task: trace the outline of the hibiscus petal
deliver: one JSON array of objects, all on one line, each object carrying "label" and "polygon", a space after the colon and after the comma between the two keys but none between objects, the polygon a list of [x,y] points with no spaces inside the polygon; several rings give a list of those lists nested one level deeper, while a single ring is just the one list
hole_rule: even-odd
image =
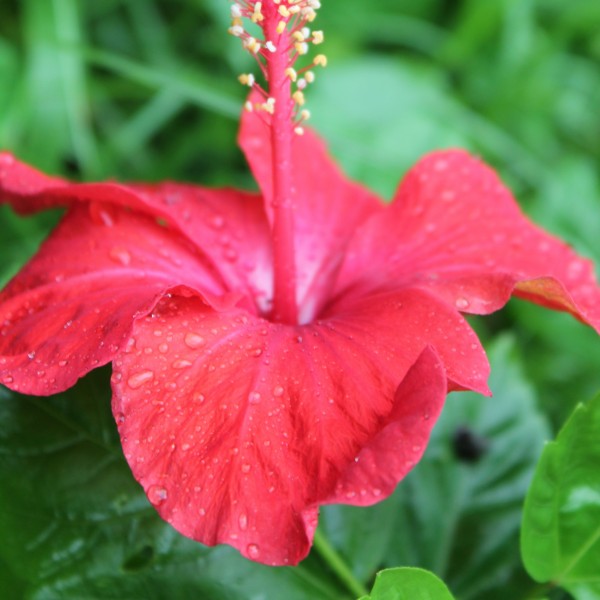
[{"label": "hibiscus petal", "polygon": [[66,389],[89,370],[110,361],[127,340],[134,318],[151,310],[157,299],[175,286],[183,284],[209,295],[223,294],[224,287],[218,276],[202,260],[195,247],[169,229],[159,226],[153,219],[112,206],[95,204],[88,206],[74,206],[31,262],[14,278],[0,295],[0,380],[9,387],[30,394],[47,395]]},{"label": "hibiscus petal", "polygon": [[[355,229],[369,217],[383,210],[383,204],[374,194],[362,186],[346,178],[329,155],[323,141],[308,127],[303,136],[294,136],[293,145],[295,224],[296,263],[298,283],[297,299],[299,303],[301,322],[309,322],[317,313],[328,294],[340,266],[348,242]],[[239,139],[240,145],[265,198],[265,208],[271,219],[272,211],[272,167],[270,130],[257,113],[244,111]]]},{"label": "hibiscus petal", "polygon": [[464,151],[445,151],[431,154],[420,161],[403,180],[393,205],[382,215],[376,216],[359,231],[350,248],[338,285],[340,289],[349,286],[372,288],[382,285],[413,285],[429,289],[462,312],[487,314],[503,307],[512,293],[547,307],[568,312],[600,330],[600,290],[596,283],[591,262],[581,258],[565,244],[533,225],[521,212],[509,191],[490,168]]},{"label": "hibiscus petal", "polygon": [[339,334],[352,339],[356,338],[378,353],[382,348],[409,363],[427,347],[433,347],[444,366],[450,391],[471,390],[487,395],[491,394],[487,385],[490,368],[485,352],[477,336],[463,317],[429,291],[416,288],[402,288],[389,291],[378,291],[362,296],[348,294],[342,295],[323,312],[323,320],[336,328]]},{"label": "hibiscus petal", "polygon": [[232,291],[240,291],[253,299],[261,312],[268,313],[271,307],[272,289],[272,266],[269,229],[263,209],[262,200],[259,196],[230,189],[215,190],[189,185],[168,182],[158,185],[103,183],[72,184],[58,178],[51,178],[16,160],[10,154],[1,154],[0,159],[0,202],[10,203],[16,211],[25,213],[57,206],[67,206],[73,203],[108,203],[128,208],[153,217],[176,229],[200,250]]},{"label": "hibiscus petal", "polygon": [[[418,457],[414,445],[424,445],[444,401],[446,376],[434,351],[419,341],[385,335],[380,344],[382,329],[395,328],[400,320],[376,319],[369,325],[366,307],[305,326],[288,326],[269,322],[236,308],[218,312],[192,298],[175,297],[159,302],[152,315],[135,322],[131,346],[114,360],[113,407],[127,460],[158,512],[182,533],[206,544],[228,543],[251,559],[270,564],[295,564],[307,554],[315,528],[318,505],[334,497],[340,480],[345,492],[351,486],[377,484],[381,494],[391,492],[391,482],[404,475]],[[355,467],[355,458],[364,451],[365,461],[383,461],[388,455],[385,439],[399,452],[385,481]],[[373,303],[372,316],[382,312],[382,304]],[[389,302],[389,312],[401,312]],[[376,488],[368,492],[377,497]]]},{"label": "hibiscus petal", "polygon": [[440,400],[446,397],[446,376],[438,356],[432,349],[427,348],[410,370],[396,392],[394,406],[383,427],[361,451],[343,474],[335,489],[335,493],[324,502],[366,506],[378,502],[392,493],[397,485],[418,462],[424,453],[432,428],[440,414],[443,404]]}]

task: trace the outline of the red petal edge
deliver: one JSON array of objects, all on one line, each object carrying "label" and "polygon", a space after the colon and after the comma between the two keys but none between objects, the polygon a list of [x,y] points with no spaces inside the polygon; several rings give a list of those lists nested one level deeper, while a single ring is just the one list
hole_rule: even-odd
[{"label": "red petal edge", "polygon": [[488,314],[502,307],[513,294],[549,308],[568,312],[600,331],[600,292],[591,262],[581,258],[564,243],[532,224],[521,212],[512,195],[493,170],[464,151],[452,150],[432,153],[418,162],[402,181],[393,204],[381,215],[376,216],[358,231],[349,249],[337,288],[373,289],[377,287],[412,286],[427,289],[461,312]]}]

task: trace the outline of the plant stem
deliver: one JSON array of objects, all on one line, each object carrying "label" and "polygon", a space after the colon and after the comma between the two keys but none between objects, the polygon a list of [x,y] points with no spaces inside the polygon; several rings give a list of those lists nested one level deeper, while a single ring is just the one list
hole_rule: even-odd
[{"label": "plant stem", "polygon": [[316,550],[332,571],[354,596],[359,597],[368,595],[368,591],[359,580],[358,581],[346,563],[329,542],[326,537],[317,530],[314,536],[314,546]]}]

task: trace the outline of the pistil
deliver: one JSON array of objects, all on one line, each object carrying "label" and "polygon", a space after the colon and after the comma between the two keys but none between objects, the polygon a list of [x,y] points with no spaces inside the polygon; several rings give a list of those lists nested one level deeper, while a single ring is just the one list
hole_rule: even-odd
[{"label": "pistil", "polygon": [[[309,111],[301,108],[304,104],[303,88],[315,78],[310,69],[316,65],[325,66],[326,62],[323,55],[318,55],[313,63],[296,72],[293,66],[298,57],[308,53],[309,43],[320,44],[323,40],[322,32],[310,32],[306,24],[313,22],[320,4],[317,0],[269,0],[259,1],[241,0],[232,5],[232,24],[229,30],[231,34],[242,39],[243,46],[255,57],[268,85],[266,90],[257,82],[253,74],[242,74],[239,81],[257,91],[264,101],[258,103],[246,102],[246,109],[256,112],[270,129],[272,171],[272,241],[274,264],[273,306],[271,319],[278,322],[298,323],[298,311],[296,293],[297,285],[294,234],[294,166],[292,151],[295,136],[304,134],[302,123],[309,118]],[[243,18],[247,18],[261,28],[264,37],[260,39],[250,34],[244,27]],[[298,79],[298,73],[305,75]]]}]

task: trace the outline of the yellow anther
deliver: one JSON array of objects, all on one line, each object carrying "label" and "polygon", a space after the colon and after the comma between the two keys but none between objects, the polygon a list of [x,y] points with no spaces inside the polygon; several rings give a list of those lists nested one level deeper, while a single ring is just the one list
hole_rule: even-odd
[{"label": "yellow anther", "polygon": [[302,106],[305,104],[305,100],[304,95],[301,91],[297,90],[297,91],[293,93],[292,97],[295,102],[300,106]]},{"label": "yellow anther", "polygon": [[231,7],[231,15],[233,19],[239,18],[242,16],[241,7],[239,4],[233,4]]},{"label": "yellow anther", "polygon": [[308,53],[308,44],[305,42],[295,42],[294,46],[299,55],[304,55]]},{"label": "yellow anther", "polygon": [[244,34],[244,30],[242,26],[236,25],[234,25],[228,29],[228,33],[236,37],[240,37]]},{"label": "yellow anther", "polygon": [[271,53],[275,53],[277,49],[273,42],[269,40],[269,41],[266,42],[265,46]]},{"label": "yellow anther", "polygon": [[308,7],[304,7],[306,8],[303,8],[301,13],[303,18],[308,22],[312,22],[314,21],[316,17],[316,13],[313,8]]},{"label": "yellow anther", "polygon": [[324,67],[328,66],[327,65],[327,58],[324,54],[320,54],[316,56],[315,57],[313,62],[315,66],[316,65]]},{"label": "yellow anther", "polygon": [[286,27],[286,22],[284,21],[280,21],[277,26],[276,31],[277,33],[281,35],[285,29]]},{"label": "yellow anther", "polygon": [[292,67],[288,67],[285,71],[285,75],[293,82],[296,82],[297,78],[297,73]]},{"label": "yellow anther", "polygon": [[296,134],[300,136],[304,134],[304,130],[303,127],[299,126],[298,126],[294,128],[295,135]]},{"label": "yellow anther", "polygon": [[300,12],[301,11],[301,7],[294,5],[295,6],[290,6],[289,9],[288,8],[290,14],[296,14]]},{"label": "yellow anther", "polygon": [[290,15],[290,13],[287,7],[283,5],[280,5],[278,11],[281,16],[285,18],[288,18]]},{"label": "yellow anther", "polygon": [[300,78],[297,82],[297,88],[300,90],[304,90],[306,87],[307,86],[307,82],[305,78]]},{"label": "yellow anther", "polygon": [[275,102],[275,98],[271,97],[269,97],[266,102],[262,104],[262,109],[264,110],[271,115],[274,114]]},{"label": "yellow anther", "polygon": [[292,36],[292,38],[298,42],[303,42],[305,41],[305,37],[301,31],[295,31]]},{"label": "yellow anther", "polygon": [[253,13],[251,17],[252,22],[256,23],[260,22],[264,20],[264,16],[263,16],[261,11],[262,9],[262,2],[256,2]]},{"label": "yellow anther", "polygon": [[281,1],[281,0],[273,0],[274,4],[279,5]]},{"label": "yellow anther", "polygon": [[304,79],[305,79],[307,83],[313,83],[315,79],[315,75],[314,72],[310,71],[307,71],[304,75]]},{"label": "yellow anther", "polygon": [[243,43],[244,47],[254,54],[257,54],[261,48],[261,44],[254,38],[252,37],[248,37]]},{"label": "yellow anther", "polygon": [[311,114],[309,110],[305,109],[303,109],[300,114],[301,115],[301,119],[302,121],[306,121],[310,118]]},{"label": "yellow anther", "polygon": [[236,17],[232,19],[232,26],[243,26],[243,22],[241,18],[240,17]]},{"label": "yellow anther", "polygon": [[255,78],[253,74],[241,74],[238,78],[238,79],[242,85],[246,85],[250,87],[252,87],[253,86],[255,82]]},{"label": "yellow anther", "polygon": [[324,39],[324,35],[322,31],[314,31],[312,35],[312,40],[313,44],[317,45],[323,43]]},{"label": "yellow anther", "polygon": [[321,8],[321,4],[319,0],[307,0],[307,3],[309,7],[316,10],[320,8]]}]

